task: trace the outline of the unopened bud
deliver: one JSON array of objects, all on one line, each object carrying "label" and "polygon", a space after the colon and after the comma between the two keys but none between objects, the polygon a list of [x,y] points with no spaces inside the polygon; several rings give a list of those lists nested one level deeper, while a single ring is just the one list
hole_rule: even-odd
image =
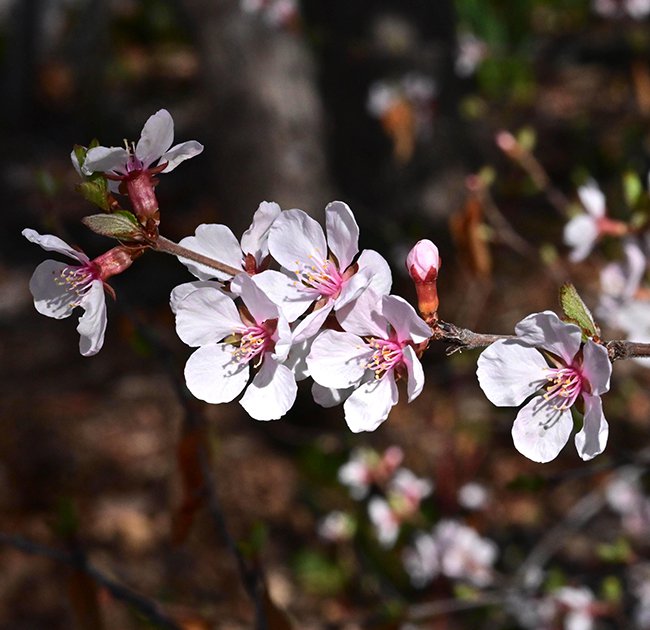
[{"label": "unopened bud", "polygon": [[518,150],[519,146],[517,140],[514,135],[507,131],[501,131],[496,134],[495,139],[497,146],[505,153],[509,155],[514,153]]},{"label": "unopened bud", "polygon": [[439,302],[437,292],[437,275],[441,265],[441,261],[438,250],[434,243],[426,238],[417,242],[408,254],[406,263],[409,274],[414,281],[418,297],[418,309],[427,323],[432,323],[436,321]]}]

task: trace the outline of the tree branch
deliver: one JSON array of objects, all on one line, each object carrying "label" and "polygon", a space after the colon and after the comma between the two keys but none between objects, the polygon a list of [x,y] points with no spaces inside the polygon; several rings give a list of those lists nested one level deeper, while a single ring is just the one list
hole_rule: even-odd
[{"label": "tree branch", "polygon": [[159,604],[153,600],[137,593],[124,585],[114,580],[89,563],[84,556],[77,553],[70,553],[32,541],[17,535],[0,532],[0,545],[5,545],[29,554],[48,558],[71,567],[82,572],[88,576],[95,582],[109,591],[114,598],[131,606],[149,621],[162,628],[173,630],[182,630],[181,626],[163,612]]},{"label": "tree branch", "polygon": [[154,245],[152,246],[154,250],[185,258],[222,272],[233,277],[243,272],[243,269],[238,269],[186,248],[164,237],[159,235]]}]

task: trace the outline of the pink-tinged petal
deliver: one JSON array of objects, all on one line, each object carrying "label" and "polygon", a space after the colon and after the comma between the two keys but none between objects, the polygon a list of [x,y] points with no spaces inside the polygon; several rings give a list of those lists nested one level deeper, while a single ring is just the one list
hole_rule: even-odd
[{"label": "pink-tinged petal", "polygon": [[351,333],[361,336],[370,336],[384,339],[387,338],[387,322],[380,313],[381,305],[381,296],[368,288],[360,294],[358,298],[337,310],[336,316],[343,329]]},{"label": "pink-tinged petal", "polygon": [[606,200],[604,195],[596,183],[592,179],[588,184],[578,188],[578,195],[583,206],[592,217],[597,218],[601,218],[605,216],[606,208]]},{"label": "pink-tinged petal", "polygon": [[83,178],[84,177],[84,173],[82,173],[81,166],[75,150],[73,149],[70,154],[71,161],[73,165],[73,167],[79,176]]},{"label": "pink-tinged petal", "polygon": [[602,401],[600,397],[583,393],[583,397],[585,408],[583,427],[575,436],[575,442],[576,448],[581,458],[586,461],[590,460],[604,451],[608,440],[609,428],[602,409]]},{"label": "pink-tinged petal", "polygon": [[579,262],[585,259],[591,252],[596,242],[599,233],[598,226],[595,219],[588,215],[582,214],[572,218],[564,227],[563,238],[565,244],[573,249],[568,258],[573,262]]},{"label": "pink-tinged petal", "polygon": [[167,165],[162,172],[167,173],[175,169],[178,165],[184,161],[202,153],[204,146],[200,143],[196,141],[189,141],[176,145],[162,155],[160,161],[162,163],[166,161]]},{"label": "pink-tinged petal", "polygon": [[218,404],[232,401],[244,388],[248,382],[249,374],[249,363],[240,363],[233,358],[233,347],[227,344],[201,346],[190,356],[186,364],[184,373],[188,389],[196,398],[212,404]]},{"label": "pink-tinged petal", "polygon": [[395,517],[388,503],[385,499],[378,497],[372,497],[368,504],[368,511],[370,519],[375,527],[377,537],[381,545],[387,548],[392,547],[397,539],[399,532],[399,522]]},{"label": "pink-tinged petal", "polygon": [[645,274],[647,267],[647,259],[636,239],[630,238],[626,238],[623,244],[623,248],[626,261],[627,272],[624,293],[624,297],[632,297],[638,289]]},{"label": "pink-tinged petal", "polygon": [[404,359],[406,364],[408,377],[407,384],[408,402],[410,402],[421,394],[425,380],[423,368],[414,350],[411,346],[406,346],[403,350]]},{"label": "pink-tinged petal", "polygon": [[515,331],[520,341],[529,345],[545,349],[562,358],[567,365],[571,364],[581,345],[582,334],[579,326],[562,322],[553,311],[546,311],[529,315],[515,326]]},{"label": "pink-tinged petal", "polygon": [[273,302],[252,278],[245,273],[241,273],[233,279],[231,286],[231,290],[236,294],[240,296],[256,323],[260,324],[267,320],[277,319],[280,315],[278,306]]},{"label": "pink-tinged petal", "polygon": [[389,295],[392,284],[392,274],[388,263],[377,251],[367,249],[362,251],[357,261],[359,270],[358,273],[363,274],[368,273],[371,279],[367,287],[380,296]]},{"label": "pink-tinged petal", "polygon": [[29,287],[33,297],[36,310],[43,315],[56,319],[60,319],[68,317],[79,303],[79,296],[59,281],[62,272],[69,265],[53,260],[46,260],[37,266],[30,280]]},{"label": "pink-tinged petal", "polygon": [[334,305],[330,302],[309,314],[300,321],[294,329],[293,334],[294,343],[299,343],[311,339],[318,333],[332,309]]},{"label": "pink-tinged petal", "polygon": [[80,353],[84,356],[91,356],[96,354],[102,348],[107,322],[107,317],[104,290],[102,282],[98,280],[93,282],[89,290],[85,295],[81,303],[81,305],[85,312],[79,319],[77,331],[80,335]]},{"label": "pink-tinged petal", "polygon": [[336,258],[340,269],[343,270],[347,269],[358,252],[359,227],[349,206],[343,202],[339,201],[329,203],[325,210],[326,216],[326,224],[327,240],[329,248]]},{"label": "pink-tinged petal", "polygon": [[583,362],[581,370],[582,374],[586,378],[589,383],[589,392],[593,395],[601,395],[605,393],[609,390],[610,380],[612,369],[612,365],[609,359],[608,353],[605,347],[588,339],[583,349]]},{"label": "pink-tinged petal", "polygon": [[281,213],[281,208],[276,202],[261,202],[255,212],[250,228],[244,232],[241,241],[241,248],[244,254],[250,254],[254,256],[258,266],[269,253],[268,246],[268,238],[271,227]]},{"label": "pink-tinged petal", "polygon": [[176,314],[178,308],[178,304],[184,300],[189,294],[200,288],[210,288],[214,290],[222,291],[222,286],[216,282],[212,281],[193,281],[176,286],[172,291],[170,295],[170,307],[173,313]]},{"label": "pink-tinged petal", "polygon": [[251,417],[257,420],[265,421],[278,419],[287,413],[295,401],[297,390],[297,385],[292,371],[285,366],[275,362],[268,353],[264,358],[262,367],[248,387],[240,403]]},{"label": "pink-tinged petal", "polygon": [[488,347],[480,356],[478,360],[477,374],[480,386],[488,399],[497,406],[516,406],[542,387],[547,381],[545,372],[548,366],[542,355],[536,349],[525,346],[516,340],[499,340]]},{"label": "pink-tinged petal", "polygon": [[[275,346],[272,355],[273,359],[281,363],[285,363],[291,350],[294,341],[291,329],[283,315],[280,315],[277,319],[275,332],[273,336]],[[292,369],[292,366],[287,366],[291,369]]]},{"label": "pink-tinged petal", "polygon": [[545,463],[553,460],[567,443],[573,428],[573,423],[570,409],[557,410],[541,396],[536,396],[519,411],[512,428],[512,435],[515,448],[522,454],[533,461],[540,463]]},{"label": "pink-tinged petal", "polygon": [[95,172],[103,172],[116,171],[121,173],[125,172],[127,163],[129,159],[128,151],[124,148],[118,147],[99,147],[89,148],[82,169],[83,173],[89,175]]},{"label": "pink-tinged petal", "polygon": [[344,404],[345,420],[352,432],[373,431],[386,420],[393,406],[398,402],[398,390],[392,374],[386,374],[382,379],[375,379],[363,384],[351,394]]},{"label": "pink-tinged petal", "polygon": [[275,304],[279,306],[288,321],[292,322],[302,315],[312,303],[314,299],[312,295],[302,290],[294,279],[283,273],[271,270],[268,270],[253,276],[254,281]]},{"label": "pink-tinged petal", "polygon": [[411,340],[415,343],[420,343],[430,338],[432,334],[430,327],[417,314],[414,308],[402,298],[398,296],[391,295],[382,297],[382,314],[385,318],[393,327],[400,341],[404,341]]},{"label": "pink-tinged petal", "polygon": [[22,235],[29,241],[38,245],[46,251],[53,251],[67,256],[84,264],[89,263],[89,258],[83,253],[71,247],[61,239],[53,235],[42,235],[32,229],[27,228],[22,231]]},{"label": "pink-tinged petal", "polygon": [[[183,238],[179,243],[181,246],[235,268],[243,270],[243,258],[240,246],[238,241],[228,226],[217,224],[201,224],[196,228],[195,235]],[[180,256],[178,256],[178,260],[187,267],[190,272],[201,280],[216,278],[222,280],[230,280],[231,275]]]},{"label": "pink-tinged petal", "polygon": [[146,122],[142,130],[140,138],[136,146],[135,153],[136,157],[142,162],[145,168],[149,167],[152,163],[160,158],[172,145],[174,134],[174,125],[173,120],[169,112],[165,109],[161,109],[149,118]]},{"label": "pink-tinged petal", "polygon": [[330,330],[325,330],[313,341],[310,353],[307,358],[308,369],[313,380],[326,387],[339,388],[345,388],[356,384],[365,375],[366,367],[373,350],[360,338],[350,333]]},{"label": "pink-tinged petal", "polygon": [[192,347],[202,346],[216,343],[235,332],[245,329],[233,300],[220,291],[209,288],[198,288],[176,304],[176,330],[178,335],[183,342]]},{"label": "pink-tinged petal", "polygon": [[353,387],[343,389],[329,388],[322,386],[315,382],[313,382],[311,391],[314,401],[320,406],[326,408],[330,408],[338,405],[345,401],[350,395],[354,391]]},{"label": "pink-tinged petal", "polygon": [[293,272],[298,266],[310,265],[313,256],[324,260],[327,256],[327,247],[322,228],[317,222],[301,210],[294,209],[281,212],[271,228],[268,241],[269,250],[274,259],[286,269]]}]

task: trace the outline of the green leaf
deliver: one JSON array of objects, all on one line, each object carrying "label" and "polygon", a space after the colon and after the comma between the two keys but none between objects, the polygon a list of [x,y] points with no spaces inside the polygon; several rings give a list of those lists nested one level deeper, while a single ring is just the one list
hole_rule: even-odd
[{"label": "green leaf", "polygon": [[560,290],[560,303],[566,319],[572,323],[577,324],[588,337],[598,337],[600,334],[600,329],[596,324],[590,311],[581,298],[573,284],[569,283],[565,283]]},{"label": "green leaf", "polygon": [[83,218],[82,221],[89,229],[98,234],[122,240],[143,240],[143,236],[142,229],[135,216],[129,212],[125,211],[119,211],[112,214],[103,214],[91,215]]},{"label": "green leaf", "polygon": [[100,174],[96,174],[76,186],[76,190],[88,201],[106,211],[110,211],[110,206],[108,198],[108,187],[106,178]]}]

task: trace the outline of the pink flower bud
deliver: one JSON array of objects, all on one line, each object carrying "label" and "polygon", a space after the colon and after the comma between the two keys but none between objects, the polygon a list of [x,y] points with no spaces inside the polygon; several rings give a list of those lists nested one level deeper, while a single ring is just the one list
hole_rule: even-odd
[{"label": "pink flower bud", "polygon": [[441,261],[437,247],[428,239],[419,240],[408,254],[406,263],[409,274],[414,282],[418,297],[418,308],[424,320],[431,325],[437,321],[438,298],[437,291],[437,275],[441,265]]},{"label": "pink flower bud", "polygon": [[434,243],[426,238],[417,242],[407,256],[406,265],[411,277],[416,283],[434,280],[437,276],[437,272],[441,264],[438,249]]}]

